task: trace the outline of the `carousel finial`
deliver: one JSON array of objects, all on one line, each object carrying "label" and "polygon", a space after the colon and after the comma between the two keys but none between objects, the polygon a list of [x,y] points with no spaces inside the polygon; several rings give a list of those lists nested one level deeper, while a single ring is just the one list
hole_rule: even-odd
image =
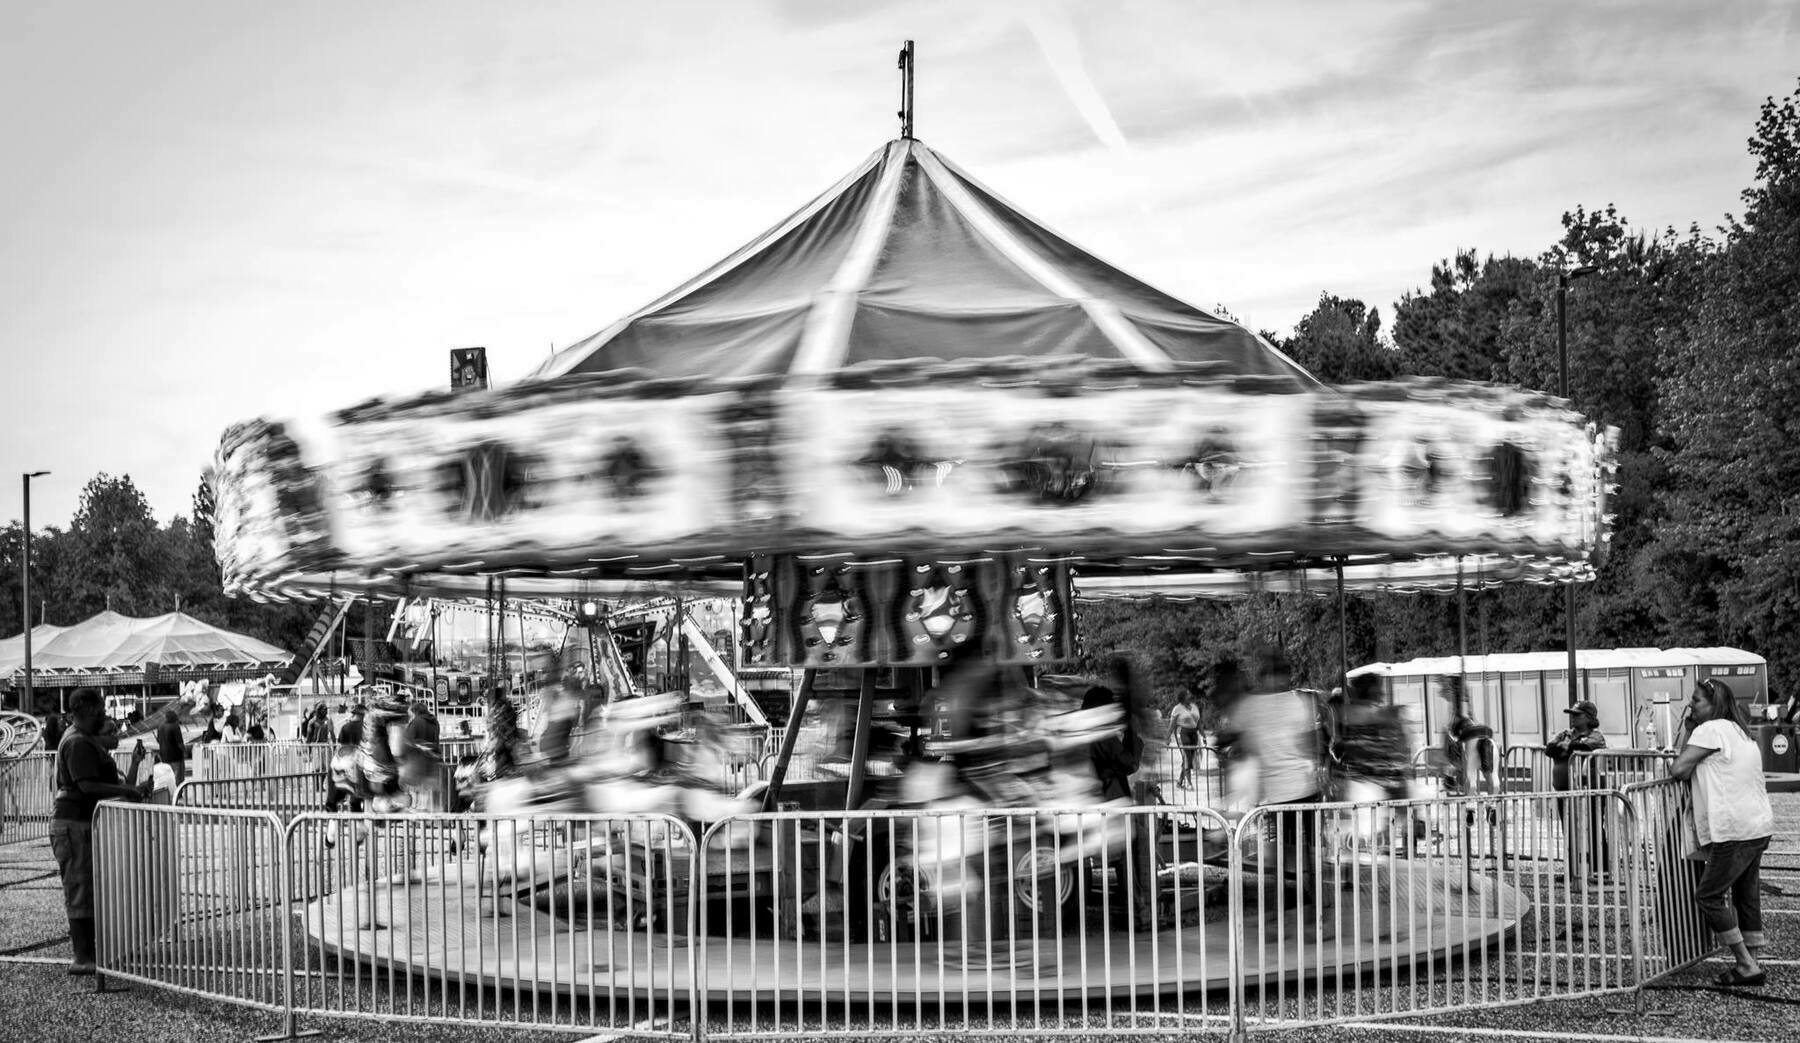
[{"label": "carousel finial", "polygon": [[901,108],[898,113],[901,123],[901,138],[909,140],[913,138],[913,82],[914,60],[914,41],[906,39],[899,54],[898,66],[902,74]]}]

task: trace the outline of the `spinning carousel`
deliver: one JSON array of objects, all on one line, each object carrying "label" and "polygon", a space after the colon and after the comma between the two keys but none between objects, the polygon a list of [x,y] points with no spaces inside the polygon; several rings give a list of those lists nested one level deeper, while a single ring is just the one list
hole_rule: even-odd
[{"label": "spinning carousel", "polygon": [[[366,402],[320,418],[251,420],[226,431],[215,462],[217,549],[228,591],[261,599],[311,598],[357,590],[388,596],[465,595],[502,582],[510,595],[611,596],[665,583],[740,598],[742,663],[803,671],[773,771],[754,798],[762,808],[855,811],[871,799],[871,722],[897,693],[916,705],[960,663],[1000,672],[1067,664],[1078,657],[1078,595],[1233,592],[1323,581],[1364,588],[1447,588],[1469,574],[1500,582],[1570,583],[1591,579],[1604,536],[1611,439],[1554,397],[1514,388],[1430,380],[1326,387],[1251,331],[1152,289],[1047,230],[910,135],[888,143],[811,202],[681,287],[560,353],[518,386]],[[787,782],[809,702],[835,690],[854,711],[851,749],[832,781]],[[1384,959],[1404,960],[1476,945],[1517,925],[1524,903],[1502,894],[1486,916],[1384,941]],[[330,931],[331,917],[313,917],[314,941],[335,953],[380,963],[403,961],[393,937]],[[713,997],[756,994],[759,961],[749,952],[707,982]],[[488,983],[512,980],[499,965],[472,974]]]}]

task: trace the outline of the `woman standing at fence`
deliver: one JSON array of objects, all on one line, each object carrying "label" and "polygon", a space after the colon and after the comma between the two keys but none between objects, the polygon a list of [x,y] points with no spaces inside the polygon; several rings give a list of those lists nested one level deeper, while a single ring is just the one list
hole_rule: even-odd
[{"label": "woman standing at fence", "polygon": [[1710,678],[1700,681],[1688,700],[1687,714],[1692,730],[1669,771],[1672,777],[1691,781],[1697,838],[1708,857],[1694,898],[1710,928],[1735,957],[1735,966],[1717,978],[1718,985],[1753,986],[1765,984],[1766,974],[1755,954],[1766,945],[1760,908],[1760,864],[1773,832],[1773,813],[1765,787],[1760,749],[1748,734],[1742,710],[1728,685]]}]

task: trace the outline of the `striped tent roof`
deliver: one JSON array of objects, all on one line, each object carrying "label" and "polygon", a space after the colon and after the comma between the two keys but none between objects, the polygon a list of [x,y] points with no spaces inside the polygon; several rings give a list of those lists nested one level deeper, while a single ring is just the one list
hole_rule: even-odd
[{"label": "striped tent roof", "polygon": [[904,360],[965,361],[1030,356],[1122,360],[1147,371],[1194,370],[1224,377],[1266,377],[1275,389],[1317,389],[1317,380],[1254,333],[1148,286],[1047,230],[916,139],[899,139],[876,151],[841,181],[748,244],[659,299],[547,360],[534,377],[631,370],[662,377],[806,376]]}]

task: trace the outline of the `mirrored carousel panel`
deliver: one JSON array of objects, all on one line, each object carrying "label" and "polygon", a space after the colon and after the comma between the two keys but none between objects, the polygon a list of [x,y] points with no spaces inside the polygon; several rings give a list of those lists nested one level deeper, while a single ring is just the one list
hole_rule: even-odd
[{"label": "mirrored carousel panel", "polygon": [[[1587,579],[1604,542],[1614,440],[1549,396],[1512,388],[1421,380],[1285,393],[1200,371],[1148,372],[1078,361],[1042,362],[918,366],[878,381],[854,372],[796,387],[757,382],[650,380],[619,373],[559,378],[501,390],[375,402],[313,421],[252,420],[226,432],[215,462],[217,550],[228,590],[262,596],[315,595],[325,589],[429,589],[434,581],[495,575],[586,583],[678,576],[737,581],[752,556],[946,562],[1019,555],[1089,566],[1097,576],[1238,572],[1465,559],[1541,581]],[[856,636],[876,612],[832,621],[838,589],[811,590],[813,625]],[[820,635],[772,637],[769,653],[785,663],[847,647]],[[942,575],[929,577],[931,591],[962,589]],[[838,579],[849,602],[870,593]],[[881,627],[854,642],[890,640]]]}]

